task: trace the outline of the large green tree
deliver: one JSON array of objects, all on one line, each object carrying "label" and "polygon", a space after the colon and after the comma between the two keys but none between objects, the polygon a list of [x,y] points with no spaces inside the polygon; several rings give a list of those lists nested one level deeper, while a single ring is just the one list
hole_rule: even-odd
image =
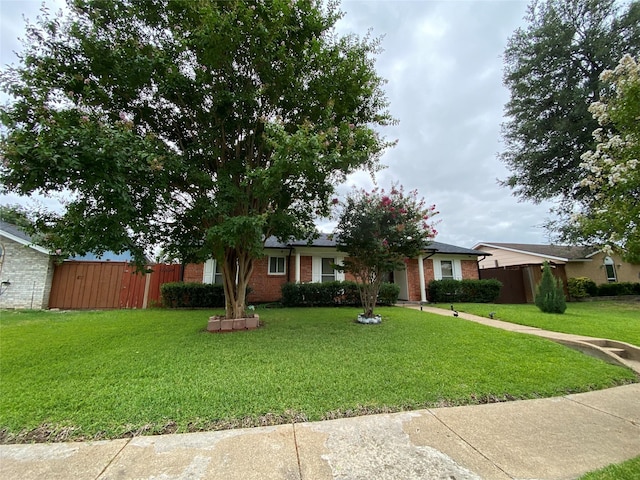
[{"label": "large green tree", "polygon": [[6,188],[21,194],[67,192],[70,198],[63,215],[41,216],[39,228],[48,233],[47,244],[71,254],[109,250],[133,252],[140,263],[149,249],[158,244],[185,261],[200,261],[212,256],[222,264],[228,317],[244,317],[245,293],[255,259],[262,255],[264,239],[270,235],[303,237],[313,230],[314,216],[328,212],[328,200],[336,185],[357,168],[375,169],[386,143],[377,127],[393,123],[374,63],[378,40],[337,35],[333,27],[341,15],[335,4],[314,0],[222,1],[206,0],[69,0],[67,15],[44,15],[37,25],[29,25],[25,48],[18,65],[3,70],[0,86],[13,100],[0,110],[3,129],[0,150],[3,160],[0,177]]},{"label": "large green tree", "polygon": [[589,111],[601,126],[592,133],[597,143],[595,149],[583,153],[581,167],[585,173],[581,184],[590,192],[577,204],[571,205],[565,213],[568,220],[562,224],[563,238],[571,241],[599,245],[608,250],[619,250],[627,261],[640,264],[640,57],[636,59],[626,54],[614,70],[605,70],[600,77],[612,87],[602,94],[601,100],[590,105]]},{"label": "large green tree", "polygon": [[579,199],[587,191],[579,184],[585,173],[579,167],[581,154],[593,146],[591,132],[597,128],[597,124],[588,111],[589,105],[598,99],[602,86],[599,76],[603,70],[614,67],[625,52],[635,55],[640,51],[640,1],[618,2],[614,0],[535,0],[529,5],[525,27],[515,31],[509,40],[504,55],[504,82],[510,91],[510,98],[505,109],[507,119],[503,125],[504,150],[499,156],[510,171],[510,176],[501,183],[511,188],[517,197],[537,202],[547,199]]}]

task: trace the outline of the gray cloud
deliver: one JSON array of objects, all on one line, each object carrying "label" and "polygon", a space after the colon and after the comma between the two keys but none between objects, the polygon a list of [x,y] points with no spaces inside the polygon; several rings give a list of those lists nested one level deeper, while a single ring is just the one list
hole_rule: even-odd
[{"label": "gray cloud", "polygon": [[[508,190],[497,185],[497,179],[506,177],[508,172],[496,157],[500,149],[500,125],[503,120],[503,108],[509,94],[502,84],[502,55],[508,38],[518,26],[522,26],[527,3],[518,1],[346,1],[341,5],[346,14],[339,27],[341,32],[352,32],[363,35],[371,28],[374,36],[385,35],[376,68],[388,81],[386,88],[392,112],[400,122],[399,126],[387,129],[386,136],[400,140],[397,147],[387,152],[382,161],[389,167],[375,176],[382,187],[397,181],[409,189],[416,189],[440,210],[439,241],[469,246],[481,241],[547,242],[546,233],[540,226],[548,216],[549,204],[539,205],[519,203]],[[359,175],[350,179],[350,183],[369,188],[372,182],[365,176]]]}]

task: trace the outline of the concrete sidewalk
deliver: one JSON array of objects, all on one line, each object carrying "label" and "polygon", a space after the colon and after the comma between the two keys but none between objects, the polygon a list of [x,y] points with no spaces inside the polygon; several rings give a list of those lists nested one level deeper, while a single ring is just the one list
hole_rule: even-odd
[{"label": "concrete sidewalk", "polygon": [[0,479],[100,479],[192,479],[259,480],[436,479],[457,480],[480,479],[573,479],[586,472],[640,455],[640,384],[634,384],[606,390],[553,398],[473,406],[428,409],[417,411],[269,427],[188,434],[137,437],[110,441],[0,446]]}]

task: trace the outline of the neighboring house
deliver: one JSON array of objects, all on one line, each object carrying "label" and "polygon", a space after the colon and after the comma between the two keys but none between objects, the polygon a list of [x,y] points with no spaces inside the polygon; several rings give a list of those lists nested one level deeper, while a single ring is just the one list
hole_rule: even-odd
[{"label": "neighboring house", "polygon": [[[288,282],[304,283],[340,280],[354,280],[350,275],[333,269],[333,265],[340,265],[344,260],[346,254],[337,251],[335,240],[330,235],[322,234],[311,242],[297,240],[286,243],[279,242],[275,237],[270,237],[265,243],[265,256],[254,263],[253,273],[249,286],[251,290],[248,298],[251,303],[278,301],[281,297],[281,286]],[[437,242],[433,242],[426,247],[423,255],[406,261],[406,269],[391,272],[389,280],[399,285],[400,289],[399,299],[410,301],[427,301],[426,288],[431,279],[478,279],[478,269],[477,258],[486,254],[477,251]],[[203,264],[186,264],[183,279],[187,282],[222,283],[221,271],[215,260],[210,260]]]},{"label": "neighboring house", "polygon": [[48,308],[49,298],[54,271],[53,259],[48,250],[33,243],[31,237],[13,225],[0,220],[0,308],[15,308],[38,309]]},{"label": "neighboring house", "polygon": [[[634,265],[624,261],[618,254],[608,255],[596,248],[571,246],[526,244],[512,243],[480,242],[472,248],[492,257],[479,260],[480,278],[496,278],[504,283],[501,299],[505,303],[530,303],[534,301],[535,288],[541,278],[541,265],[547,260],[553,268],[554,275],[561,279],[566,287],[568,278],[581,277],[588,277],[597,284],[616,282],[638,282],[640,278],[640,265]],[[509,302],[503,297],[512,295]]]}]

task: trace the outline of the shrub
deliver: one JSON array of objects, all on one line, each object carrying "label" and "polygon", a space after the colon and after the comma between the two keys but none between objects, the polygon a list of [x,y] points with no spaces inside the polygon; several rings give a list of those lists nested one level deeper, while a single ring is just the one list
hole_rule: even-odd
[{"label": "shrub", "polygon": [[428,285],[428,301],[436,303],[451,303],[455,302],[464,303],[490,303],[495,301],[499,296],[502,283],[495,279],[481,280],[473,280],[469,279],[461,280],[433,280]]},{"label": "shrub", "polygon": [[591,296],[597,295],[597,287],[594,281],[587,277],[577,277],[575,278],[568,278],[568,292],[570,297],[576,299],[585,298]]},{"label": "shrub", "polygon": [[378,295],[377,305],[393,305],[397,302],[400,290],[399,285],[391,283],[383,283],[380,288]]},{"label": "shrub", "polygon": [[535,303],[542,312],[549,313],[564,313],[566,309],[566,303],[563,289],[561,281],[553,276],[548,261],[543,264],[543,272],[541,281],[537,288],[535,299]]},{"label": "shrub", "polygon": [[[357,284],[350,281],[336,282],[314,283],[286,283],[282,285],[282,305],[288,307],[340,306],[361,306],[361,302]],[[378,304],[391,305],[396,303],[399,293],[399,286],[387,283],[383,283],[378,294]]]},{"label": "shrub", "polygon": [[597,287],[597,296],[613,296],[636,295],[640,295],[640,283],[635,283],[623,282],[621,283],[612,283],[602,284]]},{"label": "shrub", "polygon": [[225,297],[222,285],[216,284],[186,283],[182,282],[174,282],[161,285],[161,293],[163,305],[170,308],[224,308],[225,304]]}]

